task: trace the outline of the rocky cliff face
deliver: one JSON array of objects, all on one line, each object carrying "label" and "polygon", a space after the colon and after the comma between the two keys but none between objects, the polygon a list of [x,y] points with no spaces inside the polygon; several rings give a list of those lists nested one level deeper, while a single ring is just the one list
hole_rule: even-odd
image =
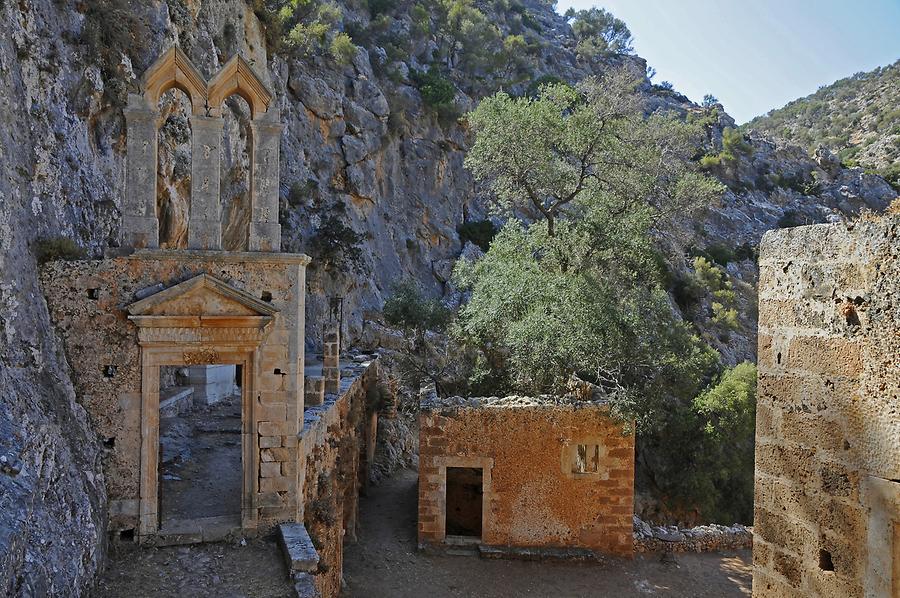
[{"label": "rocky cliff face", "polygon": [[[367,311],[379,309],[394,280],[415,277],[431,294],[441,295],[462,245],[456,228],[465,221],[487,218],[483,196],[462,164],[470,139],[463,123],[439,117],[424,101],[409,72],[420,70],[437,43],[433,35],[420,36],[408,57],[392,56],[377,38],[359,49],[346,66],[327,58],[268,53],[264,29],[252,8],[240,0],[158,0],[136,3],[108,0],[85,3],[25,0],[0,2],[6,33],[0,41],[0,373],[0,501],[0,590],[11,595],[78,594],[101,564],[105,497],[98,457],[102,447],[74,396],[65,357],[55,337],[37,280],[35,250],[40,239],[66,237],[95,257],[117,244],[124,182],[124,128],[120,101],[155,57],[176,41],[207,78],[239,51],[272,86],[282,113],[281,213],[284,251],[308,251],[316,260],[309,274],[308,330],[316,332],[330,296],[345,296],[344,313],[351,340],[362,336]],[[732,188],[703,222],[685,223],[699,247],[755,245],[765,229],[788,223],[786,215],[817,222],[864,205],[882,207],[893,194],[881,180],[761,140],[751,140],[754,151],[731,170],[718,173]],[[568,24],[543,1],[523,0],[515,14],[485,2],[482,7],[504,33],[520,29],[529,43],[530,75],[504,85],[513,93],[523,93],[534,79],[550,74],[574,81],[611,63],[623,62],[642,75],[646,66],[638,57],[616,58],[589,64],[577,60]],[[176,93],[163,101],[158,204],[168,245],[181,245],[190,185],[186,181],[186,118]],[[235,250],[246,220],[246,109],[239,100],[228,102],[223,180],[227,241]],[[750,252],[724,261],[728,274],[743,285],[741,328],[726,337],[709,324],[707,297],[686,309],[731,363],[753,355],[755,263]],[[463,111],[499,85],[495,72],[453,72],[457,108]],[[697,107],[644,81],[649,105],[688,113]],[[365,30],[373,21],[359,2],[346,2],[341,27]],[[378,26],[401,39],[414,26],[408,10],[382,18]],[[765,177],[773,172],[821,174],[820,187],[804,187]],[[727,118],[710,126],[711,144],[719,144]]]}]

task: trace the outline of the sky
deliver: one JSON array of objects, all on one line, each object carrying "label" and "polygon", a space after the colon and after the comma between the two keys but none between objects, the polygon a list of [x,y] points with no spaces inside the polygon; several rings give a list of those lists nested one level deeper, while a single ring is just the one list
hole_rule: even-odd
[{"label": "sky", "polygon": [[657,71],[654,82],[669,81],[679,91],[698,103],[706,93],[711,93],[723,103],[727,112],[740,124],[800,97],[814,93],[817,88],[858,72],[890,64],[900,58],[900,0],[559,0],[557,10],[562,13],[570,7],[581,9],[597,6],[604,8],[625,22],[633,34],[635,52]]}]

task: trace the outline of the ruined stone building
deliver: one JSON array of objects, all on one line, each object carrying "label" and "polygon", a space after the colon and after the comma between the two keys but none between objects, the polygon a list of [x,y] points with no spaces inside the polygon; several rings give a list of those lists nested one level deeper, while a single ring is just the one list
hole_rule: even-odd
[{"label": "ruined stone building", "polygon": [[[305,272],[309,256],[281,253],[278,214],[279,152],[281,125],[272,95],[243,58],[234,57],[207,82],[175,47],[160,57],[144,76],[142,94],[130,96],[127,110],[127,176],[120,252],[105,259],[47,263],[42,272],[43,289],[72,366],[77,393],[104,444],[104,472],[109,502],[108,530],[113,539],[163,544],[205,541],[254,534],[284,522],[301,524],[289,532],[301,554],[292,556],[308,583],[327,596],[338,593],[341,571],[341,544],[346,533],[353,534],[359,482],[360,455],[375,441],[364,414],[366,389],[378,375],[373,364],[358,368],[358,377],[340,380],[339,332],[331,325],[327,350],[320,376],[311,376],[312,394],[305,393]],[[157,214],[157,137],[159,96],[173,87],[187,94],[191,108],[191,193],[187,249],[159,249],[159,220]],[[219,167],[223,101],[235,93],[244,98],[251,108],[251,217],[242,251],[223,251]],[[188,470],[169,471],[168,453],[190,439],[183,420],[198,419],[193,431],[211,432],[210,445],[223,460],[205,468],[206,479],[174,486]],[[213,421],[200,421],[223,397],[234,395],[232,410]],[[317,406],[305,409],[305,396],[310,396]],[[312,547],[308,532],[315,536],[318,553]],[[214,491],[201,493],[201,482]]]},{"label": "ruined stone building", "polygon": [[900,308],[900,218],[895,214],[848,224],[817,225],[772,231],[765,235],[760,249],[759,379],[757,416],[753,594],[760,597],[900,597]]},{"label": "ruined stone building", "polygon": [[421,546],[476,545],[484,556],[530,554],[591,559],[598,552],[631,557],[633,549],[634,435],[610,415],[607,404],[550,397],[536,398],[514,397],[465,399],[458,397],[442,399],[433,394],[421,401],[420,412],[418,540]]}]

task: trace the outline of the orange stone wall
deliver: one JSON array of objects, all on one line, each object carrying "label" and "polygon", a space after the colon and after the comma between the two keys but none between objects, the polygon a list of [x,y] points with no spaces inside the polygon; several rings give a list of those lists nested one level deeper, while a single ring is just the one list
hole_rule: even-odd
[{"label": "orange stone wall", "polygon": [[[561,548],[583,548],[600,552],[631,556],[633,549],[633,521],[634,435],[624,433],[623,425],[610,418],[606,407],[591,403],[571,403],[510,397],[503,399],[476,399],[463,406],[423,405],[420,415],[419,499],[418,537],[421,546],[442,543],[445,539],[446,467],[482,467],[485,492],[481,543],[494,546]],[[578,443],[600,445],[598,473],[572,474],[573,454]]]}]

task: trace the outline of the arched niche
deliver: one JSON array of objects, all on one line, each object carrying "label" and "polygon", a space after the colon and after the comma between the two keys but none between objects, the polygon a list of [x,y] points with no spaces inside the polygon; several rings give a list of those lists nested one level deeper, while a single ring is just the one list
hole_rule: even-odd
[{"label": "arched niche", "polygon": [[155,107],[163,93],[174,87],[186,93],[190,99],[192,108],[192,115],[205,115],[207,108],[207,86],[206,82],[185,54],[177,47],[172,47],[163,54],[145,73],[142,80],[143,95],[148,106]]},{"label": "arched niche", "polygon": [[159,116],[157,120],[157,143],[156,214],[159,224],[159,235],[158,244],[159,248],[180,249],[187,248],[191,205],[194,150],[190,97],[179,88],[173,87],[162,94],[156,107]]},{"label": "arched niche", "polygon": [[252,119],[256,120],[266,113],[271,102],[273,95],[255,73],[250,65],[240,56],[233,56],[209,82],[208,104],[210,116],[221,116],[223,103],[231,95],[238,95],[245,99],[250,106]]},{"label": "arched niche", "polygon": [[241,95],[234,94],[225,99],[222,108],[223,132],[220,157],[220,199],[222,222],[222,248],[227,251],[247,251],[249,247],[249,230],[251,218],[252,144],[251,107]]}]

